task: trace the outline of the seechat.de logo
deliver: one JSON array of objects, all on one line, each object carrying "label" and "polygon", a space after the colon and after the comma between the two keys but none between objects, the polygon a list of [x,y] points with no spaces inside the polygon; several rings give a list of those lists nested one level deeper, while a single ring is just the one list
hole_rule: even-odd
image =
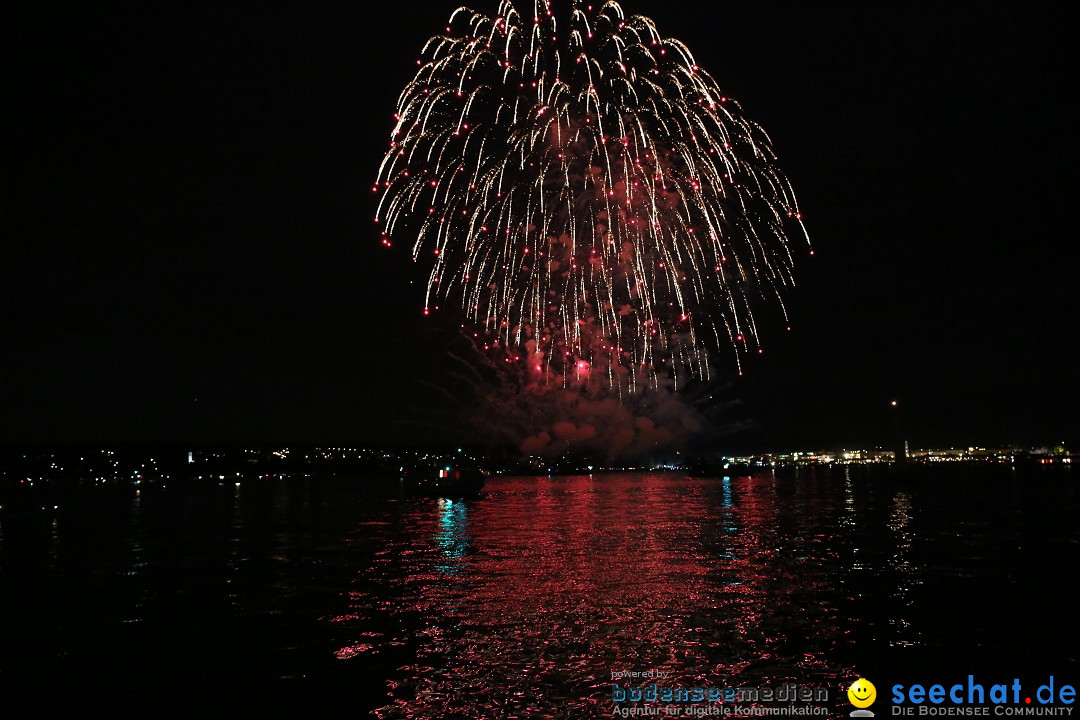
[{"label": "seechat.de logo", "polygon": [[871,682],[863,678],[859,678],[849,687],[847,692],[848,698],[851,703],[856,709],[849,714],[850,717],[874,717],[874,713],[866,708],[873,704],[876,699],[876,688]]}]

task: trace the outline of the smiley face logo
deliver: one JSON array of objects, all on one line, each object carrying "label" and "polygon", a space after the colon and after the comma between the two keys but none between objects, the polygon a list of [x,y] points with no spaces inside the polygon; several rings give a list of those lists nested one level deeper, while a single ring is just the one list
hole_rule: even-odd
[{"label": "smiley face logo", "polygon": [[848,698],[852,705],[858,708],[866,708],[873,704],[876,698],[876,688],[872,683],[863,678],[859,678],[850,686],[847,692]]}]

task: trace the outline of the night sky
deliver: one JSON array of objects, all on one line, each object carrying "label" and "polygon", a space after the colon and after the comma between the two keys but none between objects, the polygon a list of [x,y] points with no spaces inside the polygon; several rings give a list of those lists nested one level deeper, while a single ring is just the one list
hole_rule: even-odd
[{"label": "night sky", "polygon": [[[245,5],[229,8],[197,4],[27,4],[9,22],[6,43],[15,50],[5,86],[4,250],[0,270],[0,441],[233,441],[418,444],[463,439],[440,387],[451,378],[447,356],[456,327],[451,318],[422,318],[422,269],[412,265],[403,242],[389,252],[379,244],[370,189],[391,128],[395,102],[425,39],[440,31],[456,2]],[[796,266],[798,286],[789,297],[793,331],[767,312],[761,330],[766,352],[723,392],[730,420],[755,424],[729,443],[763,448],[885,444],[891,435],[888,401],[899,398],[912,445],[1041,443],[1080,439],[1080,365],[1073,347],[1077,322],[1075,30],[1066,9],[980,4],[916,9],[890,2],[835,6],[625,0],[624,9],[652,16],[663,35],[682,38],[727,93],[768,130],[796,192],[817,253]]]}]

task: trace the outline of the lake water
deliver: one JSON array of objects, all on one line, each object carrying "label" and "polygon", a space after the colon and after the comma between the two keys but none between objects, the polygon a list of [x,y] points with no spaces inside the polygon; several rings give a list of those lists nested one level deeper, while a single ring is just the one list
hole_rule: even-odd
[{"label": "lake water", "polygon": [[1078,494],[1073,475],[1001,468],[938,471],[908,479],[843,469],[725,478],[689,478],[680,473],[491,479],[477,497],[455,500],[407,496],[367,481],[285,479],[209,485],[85,487],[39,491],[45,509],[0,512],[0,699],[46,707],[146,707],[146,696],[171,709],[237,709],[395,718],[611,718],[613,687],[644,682],[613,680],[612,673],[658,671],[668,686],[725,688],[788,684],[831,688],[829,709],[851,710],[839,690],[861,674],[874,681],[883,700],[892,683],[960,682],[972,673],[993,681],[1080,681],[1076,610],[1080,606]]}]

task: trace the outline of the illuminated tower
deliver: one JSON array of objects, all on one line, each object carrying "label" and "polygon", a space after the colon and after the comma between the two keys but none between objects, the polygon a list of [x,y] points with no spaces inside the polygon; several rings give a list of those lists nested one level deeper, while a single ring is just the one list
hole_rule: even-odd
[{"label": "illuminated tower", "polygon": [[894,462],[897,464],[905,464],[907,460],[907,443],[904,439],[901,431],[900,412],[897,400],[890,401],[893,409],[894,429]]}]

